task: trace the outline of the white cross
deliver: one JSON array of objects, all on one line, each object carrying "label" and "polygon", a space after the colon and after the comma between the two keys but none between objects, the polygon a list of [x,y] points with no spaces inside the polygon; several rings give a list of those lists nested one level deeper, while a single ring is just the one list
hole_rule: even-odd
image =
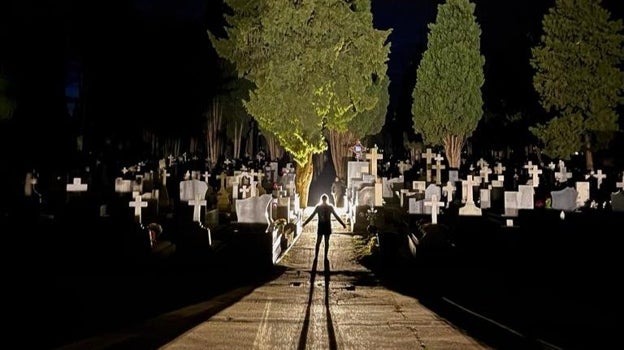
[{"label": "white cross", "polygon": [[446,185],[442,188],[445,193],[446,193],[447,201],[447,205],[452,202],[453,198],[453,193],[455,190],[455,186],[450,182],[452,181],[448,181]]},{"label": "white cross", "polygon": [[439,209],[443,204],[444,203],[439,202],[437,197],[434,193],[431,197],[431,201],[425,201],[424,204],[426,206],[430,206],[431,208],[431,216],[432,224],[437,224],[437,217]]},{"label": "white cross", "polygon": [[571,172],[566,172],[566,167],[563,161],[559,161],[559,172],[556,172],[555,175],[556,180],[560,182],[564,182],[573,177]]},{"label": "white cross", "polygon": [[209,171],[205,171],[203,175],[202,173],[202,177],[206,178],[205,179],[204,182],[208,183],[209,179],[210,176],[211,178],[211,175]]},{"label": "white cross", "polygon": [[162,170],[161,168],[162,185],[165,186],[166,186],[166,180],[168,176],[169,178],[171,174],[167,172],[167,171],[164,167]]},{"label": "white cross", "polygon": [[595,173],[591,175],[597,179],[597,188],[600,188],[602,183],[602,180],[606,178],[607,177],[606,174],[602,173],[602,169],[598,169],[596,173]]},{"label": "white cross", "polygon": [[497,164],[495,168],[495,174],[499,175],[504,173],[503,172],[506,170],[506,167],[502,166],[502,164],[501,162],[497,162]]},{"label": "white cross", "polygon": [[473,203],[473,186],[474,184],[472,175],[467,175],[467,180],[463,181],[461,181],[465,184],[466,192],[466,203]]},{"label": "white cross", "polygon": [[250,188],[247,186],[245,185],[240,188],[239,192],[242,193],[242,198],[248,198],[248,195],[250,191]]},{"label": "white cross", "polygon": [[82,192],[87,191],[88,184],[82,184],[81,182],[81,178],[73,178],[73,183],[71,184],[66,185],[66,191],[69,192]]},{"label": "white cross", "polygon": [[433,162],[431,162],[434,157],[434,153],[433,155],[431,148],[427,148],[425,155],[426,160],[426,164],[430,164]]},{"label": "white cross", "polygon": [[138,221],[141,222],[142,220],[142,208],[149,206],[147,201],[142,201],[142,196],[139,194],[134,197],[134,201],[129,202],[129,207],[134,207],[134,213],[135,217],[138,217]]},{"label": "white cross", "polygon": [[444,160],[444,159],[440,154],[436,154],[436,157],[433,159],[436,161],[435,165],[432,165],[432,168],[436,170],[436,184],[440,185],[442,176],[441,175],[442,170],[445,169],[445,165],[441,164],[442,160]]},{"label": "white cross", "polygon": [[481,167],[480,174],[483,179],[484,184],[489,182],[489,174],[493,173],[491,172],[493,171],[489,168],[487,163],[485,163],[485,166]]},{"label": "white cross", "polygon": [[124,174],[125,175],[129,170],[128,171],[127,167],[123,167],[121,171],[123,175]]},{"label": "white cross", "polygon": [[194,200],[190,200],[188,201],[188,205],[190,205],[194,206],[193,215],[193,221],[201,223],[201,207],[207,205],[207,201],[200,196],[196,195]]},{"label": "white cross", "polygon": [[383,159],[383,154],[378,153],[377,150],[377,146],[375,145],[376,146],[372,148],[370,152],[366,154],[366,159],[372,160],[371,161],[370,165],[371,173],[373,176],[377,177],[377,161]]},{"label": "white cross", "polygon": [[172,165],[174,163],[175,159],[175,157],[174,156],[170,154],[168,157],[169,163],[169,165]]},{"label": "white cross", "polygon": [[539,174],[542,174],[542,170],[540,169],[538,169],[538,165],[531,165],[531,162],[529,162],[530,167],[528,170],[529,175],[533,176],[532,177],[532,186],[535,187],[539,187]]},{"label": "white cross", "polygon": [[480,158],[477,162],[477,166],[481,169],[485,167],[488,167],[489,165],[487,161],[486,161],[482,158]]},{"label": "white cross", "polygon": [[552,161],[548,164],[548,168],[551,170],[555,170],[556,166]]}]

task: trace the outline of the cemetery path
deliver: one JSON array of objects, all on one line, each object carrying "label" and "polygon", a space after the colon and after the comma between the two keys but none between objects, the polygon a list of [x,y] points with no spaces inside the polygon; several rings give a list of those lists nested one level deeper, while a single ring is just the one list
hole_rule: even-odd
[{"label": "cemetery path", "polygon": [[[334,232],[330,240],[329,263],[325,262],[322,248],[315,267],[316,224],[314,220],[303,229],[301,235],[278,264],[285,270],[280,276],[258,287],[244,287],[204,302],[154,318],[135,328],[75,344],[64,349],[78,348],[137,349],[141,348],[184,349],[467,349],[485,349],[489,348],[420,304],[418,300],[382,287],[374,274],[356,261],[354,235],[335,223]],[[197,317],[212,308],[214,312],[198,323]]]}]

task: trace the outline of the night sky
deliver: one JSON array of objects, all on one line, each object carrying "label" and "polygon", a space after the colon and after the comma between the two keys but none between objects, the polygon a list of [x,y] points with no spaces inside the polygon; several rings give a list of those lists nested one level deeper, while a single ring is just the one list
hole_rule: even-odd
[{"label": "night sky", "polygon": [[[62,152],[77,130],[96,130],[102,134],[113,133],[121,135],[146,125],[166,136],[184,135],[198,126],[213,94],[219,89],[219,68],[216,64],[216,56],[206,34],[206,29],[221,30],[223,23],[221,2],[204,0],[115,0],[94,3],[89,1],[67,0],[54,1],[12,0],[0,23],[2,46],[0,69],[9,78],[18,107],[11,122],[24,142],[19,148],[26,151],[25,157],[37,157],[48,152]],[[496,113],[518,110],[541,113],[531,83],[531,70],[528,63],[531,48],[539,38],[542,17],[554,2],[540,0],[514,1],[476,0],[476,16],[482,30],[482,52],[486,58],[484,96],[484,110]],[[373,0],[374,26],[380,29],[392,28],[389,68],[391,99],[387,117],[387,131],[411,125],[411,94],[415,80],[416,67],[426,46],[427,24],[434,21],[439,1],[395,0]],[[602,1],[604,7],[611,9],[613,18],[624,18],[621,0]]]}]

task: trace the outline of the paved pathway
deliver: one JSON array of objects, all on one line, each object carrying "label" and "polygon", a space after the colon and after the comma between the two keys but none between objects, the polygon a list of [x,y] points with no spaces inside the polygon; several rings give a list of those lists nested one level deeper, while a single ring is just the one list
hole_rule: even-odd
[{"label": "paved pathway", "polygon": [[446,349],[489,349],[423,306],[415,299],[389,290],[378,284],[373,274],[355,261],[353,235],[336,223],[330,242],[329,264],[324,261],[322,244],[315,268],[315,253],[316,227],[314,219],[303,231],[302,235],[278,264],[286,271],[277,278],[257,288],[242,288],[226,295],[161,316],[133,329],[83,341],[63,349],[123,348],[128,349],[151,348],[172,349]]}]

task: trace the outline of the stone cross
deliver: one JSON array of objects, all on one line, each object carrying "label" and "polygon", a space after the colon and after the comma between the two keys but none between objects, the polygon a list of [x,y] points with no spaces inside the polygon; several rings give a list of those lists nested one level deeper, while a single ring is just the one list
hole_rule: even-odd
[{"label": "stone cross", "polygon": [[481,169],[489,166],[488,162],[486,161],[482,158],[480,158],[477,162],[477,166]]},{"label": "stone cross", "polygon": [[425,155],[426,163],[427,165],[431,164],[433,159],[434,159],[434,155],[431,148],[427,148]]},{"label": "stone cross", "polygon": [[502,164],[501,162],[497,162],[497,164],[495,168],[494,169],[496,175],[501,175],[506,169],[506,167],[502,166]]},{"label": "stone cross", "polygon": [[466,187],[466,203],[474,203],[473,196],[473,188],[474,184],[473,177],[472,175],[468,175],[466,181],[465,179],[464,183]]},{"label": "stone cross", "polygon": [[398,167],[397,165],[400,174],[403,175],[405,171],[411,168],[411,164],[407,163],[402,160],[402,161],[399,162]]},{"label": "stone cross", "polygon": [[166,171],[168,170],[164,169],[161,169],[162,183],[163,186],[166,186],[166,179],[172,175]]},{"label": "stone cross", "polygon": [[66,185],[66,191],[69,192],[82,192],[87,191],[88,184],[82,184],[81,182],[81,178],[73,178],[73,183],[71,184]]},{"label": "stone cross", "polygon": [[185,180],[189,180],[191,177],[190,171],[188,170],[187,170],[184,175],[183,178]]},{"label": "stone cross", "polygon": [[232,178],[232,198],[234,199],[238,199],[239,193],[239,178],[235,176],[235,177]]},{"label": "stone cross", "polygon": [[437,197],[434,193],[431,197],[431,201],[425,201],[424,204],[426,206],[430,206],[431,208],[431,216],[432,224],[437,224],[437,217],[439,209],[443,204],[444,203],[439,202]]},{"label": "stone cross", "polygon": [[597,179],[597,188],[600,188],[602,184],[602,180],[606,178],[607,177],[606,174],[603,173],[601,169],[598,169],[597,172],[591,175]]},{"label": "stone cross", "polygon": [[239,192],[242,193],[242,198],[244,199],[249,197],[249,194],[251,190],[250,186],[244,185],[240,188]]},{"label": "stone cross", "polygon": [[446,193],[447,201],[447,205],[453,201],[453,193],[455,190],[455,186],[450,181],[442,188],[445,193]]},{"label": "stone cross", "polygon": [[480,178],[482,178],[483,183],[487,184],[488,182],[489,184],[489,175],[492,174],[492,170],[489,168],[487,163],[486,162],[484,166],[480,168],[479,175],[480,173]]},{"label": "stone cross", "polygon": [[542,174],[542,170],[538,168],[538,165],[532,165],[530,161],[529,163],[529,167],[530,166],[528,170],[529,175],[532,176],[532,186],[535,187],[539,187],[539,174]]},{"label": "stone cross", "polygon": [[564,162],[560,160],[559,163],[559,172],[556,172],[555,175],[556,180],[560,182],[564,182],[571,178],[572,178],[572,174],[573,173],[565,171],[567,170]]},{"label": "stone cross", "polygon": [[210,172],[209,171],[205,171],[201,176],[205,178],[204,182],[208,183],[209,179],[211,176]]},{"label": "stone cross", "polygon": [[[445,170],[445,165],[441,164],[441,163],[444,158],[439,154],[438,153],[434,159],[436,161],[435,165],[431,166],[436,170],[436,183],[437,185],[441,185],[441,177],[442,179],[441,173],[444,168]],[[430,172],[428,172],[428,177],[430,174]]]},{"label": "stone cross", "polygon": [[171,153],[168,157],[170,167],[174,162],[175,160],[175,158]]},{"label": "stone cross", "polygon": [[426,163],[426,180],[427,182],[431,182],[431,169],[432,161],[437,155],[438,154],[435,155],[433,154],[431,148],[427,148],[425,155]]},{"label": "stone cross", "polygon": [[257,181],[252,178],[250,186],[250,192],[251,190],[250,196],[252,197],[256,197],[257,195],[257,189],[258,181]]},{"label": "stone cross", "polygon": [[188,205],[190,205],[194,206],[193,215],[193,221],[201,223],[201,207],[207,205],[207,201],[200,196],[196,194],[195,199],[191,200],[188,201]]},{"label": "stone cross", "polygon": [[377,175],[377,161],[383,159],[383,154],[378,153],[377,151],[378,149],[376,145],[371,149],[370,153],[366,153],[366,159],[370,160],[371,161],[370,166],[371,173],[376,179]]},{"label": "stone cross", "polygon": [[134,214],[137,219],[138,217],[138,222],[142,222],[142,208],[146,207],[148,206],[148,202],[142,200],[142,195],[138,194],[134,197],[134,201],[129,202],[129,207],[134,207]]}]

